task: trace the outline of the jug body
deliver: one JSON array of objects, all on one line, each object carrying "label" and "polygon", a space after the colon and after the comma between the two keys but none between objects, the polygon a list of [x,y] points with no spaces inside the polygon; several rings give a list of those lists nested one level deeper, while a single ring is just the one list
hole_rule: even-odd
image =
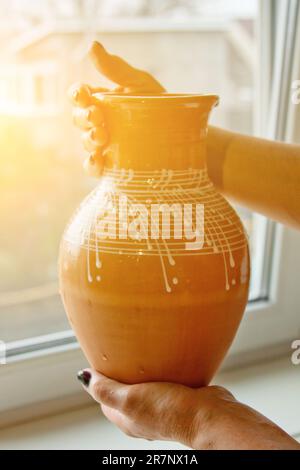
[{"label": "jug body", "polygon": [[165,95],[161,96],[106,96],[102,98],[110,137],[106,152],[106,165],[99,184],[83,202],[72,218],[63,235],[60,251],[60,288],[67,315],[91,366],[106,375],[126,383],[153,381],[176,382],[191,386],[199,386],[208,384],[225,355],[235,335],[247,302],[249,283],[249,256],[247,239],[241,221],[229,203],[217,192],[208,178],[205,161],[207,124],[209,113],[216,100],[215,96]]}]

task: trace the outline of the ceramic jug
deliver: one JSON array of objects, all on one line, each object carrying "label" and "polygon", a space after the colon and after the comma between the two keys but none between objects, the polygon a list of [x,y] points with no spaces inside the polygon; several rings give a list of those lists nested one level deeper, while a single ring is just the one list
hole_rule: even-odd
[{"label": "ceramic jug", "polygon": [[99,96],[109,136],[105,151],[105,168],[97,186],[82,203],[71,219],[62,238],[60,250],[60,288],[63,301],[70,323],[91,366],[106,375],[125,383],[136,383],[150,381],[170,381],[195,387],[208,384],[216,371],[232,342],[242,317],[247,302],[249,283],[249,258],[247,238],[242,223],[232,207],[216,190],[208,178],[206,167],[206,142],[208,119],[211,109],[219,102],[216,95],[161,94],[157,95],[119,95],[107,93]]}]

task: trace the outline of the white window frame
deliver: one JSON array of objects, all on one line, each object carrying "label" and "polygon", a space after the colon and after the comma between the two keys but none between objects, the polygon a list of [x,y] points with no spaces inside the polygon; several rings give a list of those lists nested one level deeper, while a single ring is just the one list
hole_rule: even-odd
[{"label": "white window frame", "polygon": [[[300,336],[299,311],[300,301],[300,290],[297,275],[300,270],[300,234],[294,231],[255,215],[255,224],[259,224],[264,243],[265,253],[274,255],[265,257],[269,258],[260,271],[260,283],[263,287],[260,300],[249,303],[238,333],[224,366],[241,365],[247,362],[284,354],[289,358],[291,351],[291,342]],[[70,400],[70,396],[78,395],[78,403],[82,403],[82,396],[75,377],[76,371],[86,365],[86,361],[71,331],[67,331],[12,343],[8,345],[8,363],[4,366],[0,365],[0,395],[5,398],[0,401],[0,422],[5,411],[46,401],[48,413],[50,408],[49,401],[62,400],[64,407],[76,405],[77,399]],[[292,127],[292,119],[288,128],[279,128],[277,120],[273,125],[269,136],[286,138]],[[282,107],[280,85],[274,88],[275,116],[279,116],[278,111]],[[271,60],[264,47],[262,57],[264,66],[268,63],[267,73],[271,76]],[[267,12],[266,5],[270,0],[261,1],[264,19]],[[277,84],[283,71],[280,66],[277,71]],[[262,39],[270,49],[271,44],[266,42],[266,36]],[[264,23],[264,35],[269,32]],[[265,98],[266,87],[261,93]]]}]

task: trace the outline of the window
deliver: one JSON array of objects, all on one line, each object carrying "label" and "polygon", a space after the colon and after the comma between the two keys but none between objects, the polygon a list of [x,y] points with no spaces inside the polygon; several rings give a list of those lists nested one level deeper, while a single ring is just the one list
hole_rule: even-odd
[{"label": "window", "polygon": [[[210,92],[220,94],[221,104],[213,113],[211,123],[245,133],[268,133],[261,123],[266,123],[271,104],[278,103],[273,115],[281,116],[288,110],[281,107],[282,89],[275,86],[274,96],[259,109],[258,89],[265,99],[269,84],[286,71],[278,57],[280,43],[276,50],[269,37],[266,42],[266,21],[275,26],[269,1],[249,0],[242,2],[228,0],[152,1],[73,1],[63,2],[42,0],[37,8],[29,2],[20,0],[15,2],[1,1],[1,21],[16,31],[12,38],[9,29],[3,28],[10,54],[9,62],[3,60],[0,72],[0,99],[5,105],[0,110],[1,133],[0,138],[0,177],[2,192],[0,212],[2,222],[0,256],[0,340],[5,342],[10,360],[15,366],[24,357],[60,351],[59,368],[65,363],[77,364],[70,351],[77,348],[59,297],[57,279],[57,256],[59,241],[66,222],[81,200],[97,182],[84,176],[81,166],[83,152],[79,134],[71,125],[71,109],[66,97],[66,90],[75,79],[106,86],[106,81],[98,76],[85,57],[87,46],[95,38],[103,42],[107,48],[140,68],[145,68],[158,78],[170,92]],[[252,259],[252,274],[249,309],[232,350],[236,354],[258,351],[268,345],[276,347],[295,333],[298,292],[290,271],[300,263],[299,255],[292,250],[299,241],[298,235],[242,208],[238,209],[250,236]],[[298,12],[287,9],[281,18],[283,30]],[[287,128],[280,135],[277,123],[273,124],[272,138],[287,138]],[[42,387],[37,399],[46,399],[58,391],[48,387],[47,397]],[[298,118],[294,109],[288,113],[290,130]],[[5,374],[5,369],[12,366],[0,366],[0,376]],[[289,309],[284,318],[280,315],[282,309]],[[261,69],[264,75],[263,81],[259,75]]]}]

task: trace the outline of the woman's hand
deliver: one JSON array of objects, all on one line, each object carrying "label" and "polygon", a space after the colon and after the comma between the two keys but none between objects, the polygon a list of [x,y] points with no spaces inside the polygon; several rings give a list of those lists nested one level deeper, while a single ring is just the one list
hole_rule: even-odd
[{"label": "woman's hand", "polygon": [[[95,88],[82,84],[77,84],[71,87],[70,94],[71,100],[75,106],[73,114],[74,124],[84,131],[83,136],[83,144],[89,155],[84,162],[84,166],[87,172],[92,176],[99,176],[102,172],[104,164],[104,154],[105,146],[108,142],[108,133],[105,127],[104,117],[101,107],[101,102],[96,98],[95,93],[110,92],[105,88]],[[147,72],[134,68],[122,59],[114,55],[109,54],[100,43],[94,42],[89,52],[90,57],[98,71],[107,78],[118,85],[112,92],[119,93],[161,93],[166,91],[158,81]]]},{"label": "woman's hand", "polygon": [[280,428],[263,416],[249,407],[238,402],[230,392],[221,387],[215,386],[193,389],[180,385],[168,383],[148,383],[133,385],[126,385],[110,379],[90,369],[78,372],[78,378],[83,384],[85,388],[100,405],[105,416],[125,433],[130,436],[153,440],[170,440],[177,441],[195,449],[290,449],[300,450],[300,444],[288,435]]}]

